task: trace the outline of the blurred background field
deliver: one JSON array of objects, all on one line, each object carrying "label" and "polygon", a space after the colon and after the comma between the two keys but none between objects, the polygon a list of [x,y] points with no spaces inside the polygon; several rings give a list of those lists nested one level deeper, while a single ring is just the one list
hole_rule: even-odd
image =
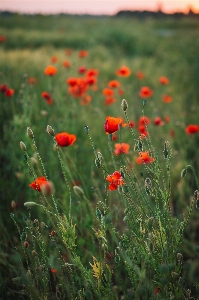
[{"label": "blurred background field", "polygon": [[[61,211],[66,212],[68,208],[68,191],[65,186],[59,163],[55,153],[52,140],[46,132],[47,125],[51,125],[56,133],[64,131],[77,135],[77,142],[63,151],[64,160],[67,164],[71,186],[78,181],[94,208],[96,200],[92,193],[91,187],[96,187],[103,196],[104,190],[103,176],[95,166],[93,150],[84,130],[84,125],[88,126],[96,148],[103,153],[108,166],[112,170],[106,134],[103,127],[106,116],[122,117],[121,100],[126,99],[129,105],[128,115],[135,124],[135,132],[138,137],[137,124],[143,109],[143,103],[138,93],[142,86],[149,86],[154,92],[153,96],[147,100],[143,113],[151,119],[151,123],[148,127],[154,146],[159,155],[161,163],[165,164],[162,155],[164,141],[169,140],[173,152],[171,178],[172,189],[171,202],[173,214],[180,219],[196,188],[193,178],[189,175],[184,179],[179,178],[181,171],[187,164],[191,164],[198,174],[199,164],[198,155],[199,133],[188,135],[184,129],[190,124],[199,124],[199,20],[185,17],[177,21],[173,18],[140,20],[135,18],[116,17],[72,16],[68,15],[50,16],[37,15],[29,16],[15,14],[6,16],[2,14],[0,20],[0,35],[5,36],[6,40],[0,44],[0,84],[6,84],[15,91],[11,98],[0,93],[1,154],[0,205],[0,269],[1,293],[5,296],[5,290],[9,291],[10,297],[14,297],[12,278],[17,276],[17,260],[13,252],[13,247],[18,246],[20,242],[16,228],[9,214],[14,213],[16,219],[23,224],[24,217],[28,214],[22,203],[28,201],[38,201],[37,195],[28,185],[33,180],[24,160],[19,144],[20,140],[26,144],[28,153],[33,159],[38,176],[43,175],[38,162],[38,157],[26,133],[26,128],[30,126],[34,133],[38,149],[50,178],[55,185],[55,197]],[[186,232],[185,241],[180,250],[186,261],[191,284],[198,280],[199,261],[197,251],[199,233],[198,212],[194,211]],[[78,71],[82,65],[88,69],[97,69],[99,73],[97,80],[96,89],[89,88],[89,93],[93,100],[87,105],[83,105],[68,92],[67,78],[81,76]],[[73,193],[72,213],[79,237],[77,244],[82,250],[79,255],[86,257],[88,245],[85,237],[94,224],[87,214],[87,206]],[[115,94],[116,102],[110,105],[105,104],[105,98],[102,92],[109,81],[115,79],[120,81],[123,94]],[[141,167],[135,163],[137,155],[133,150],[134,143],[126,127],[122,133],[123,141],[130,144],[130,152],[127,157],[138,175]],[[111,218],[123,228],[120,219],[122,214],[116,193],[110,195]],[[44,75],[44,69],[52,63],[51,59],[55,56],[58,61],[53,64],[58,70],[56,75],[50,78]],[[132,72],[130,76],[125,78],[116,76],[115,71],[125,64]],[[51,92],[53,102],[51,106],[40,96],[43,91]],[[35,209],[32,216],[48,223],[40,209]],[[169,94],[173,99],[171,103],[162,102],[162,94]],[[169,84],[164,86],[159,83],[160,75],[169,78]],[[155,126],[153,123],[156,117],[160,117],[164,122],[164,126]],[[78,57],[79,50],[88,50],[88,56],[83,58]],[[140,81],[135,75],[140,70],[146,77]],[[32,77],[36,78],[37,84],[28,84],[28,79]],[[61,64],[65,60],[70,61],[70,67],[66,68]],[[71,54],[67,54],[66,49],[71,49]]]}]

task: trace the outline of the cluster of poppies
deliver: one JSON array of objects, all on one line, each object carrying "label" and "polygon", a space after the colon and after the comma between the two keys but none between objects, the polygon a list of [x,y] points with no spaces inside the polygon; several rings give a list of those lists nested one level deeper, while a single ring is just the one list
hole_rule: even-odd
[{"label": "cluster of poppies", "polygon": [[89,88],[91,88],[94,90],[98,89],[97,84],[97,77],[99,74],[98,70],[94,69],[90,69],[86,71],[86,69],[87,68],[83,67],[79,69],[79,73],[85,75],[82,77],[71,77],[66,80],[66,82],[68,85],[68,92],[75,98],[79,98],[82,105],[88,105],[92,98],[88,93]]},{"label": "cluster of poppies", "polygon": [[14,96],[13,95],[15,91],[13,90],[15,89],[9,88],[9,86],[5,84],[4,84],[0,84],[0,92],[2,93],[8,97]]}]

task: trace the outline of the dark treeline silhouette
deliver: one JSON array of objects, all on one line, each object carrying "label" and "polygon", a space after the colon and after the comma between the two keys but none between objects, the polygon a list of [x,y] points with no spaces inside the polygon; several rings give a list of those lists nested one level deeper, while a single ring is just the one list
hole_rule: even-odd
[{"label": "dark treeline silhouette", "polygon": [[167,13],[164,13],[164,12],[160,10],[156,11],[147,11],[149,10],[139,11],[135,10],[135,11],[128,10],[120,11],[115,15],[118,17],[128,17],[145,18],[166,18],[170,17],[179,18],[185,17],[194,18],[198,18],[199,20],[199,13],[195,13],[191,8],[187,14],[186,14],[182,12],[176,12],[171,14]]}]

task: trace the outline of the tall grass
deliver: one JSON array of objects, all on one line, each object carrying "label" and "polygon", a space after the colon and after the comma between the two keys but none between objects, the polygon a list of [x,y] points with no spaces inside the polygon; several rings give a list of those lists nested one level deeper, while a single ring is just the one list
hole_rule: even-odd
[{"label": "tall grass", "polygon": [[[193,275],[197,273],[197,230],[198,226],[196,205],[198,194],[193,192],[198,189],[196,177],[188,166],[186,176],[181,179],[180,173],[188,164],[198,171],[198,133],[187,136],[185,129],[187,124],[198,124],[198,79],[197,69],[198,59],[197,24],[192,24],[184,29],[187,19],[177,23],[172,20],[163,22],[148,20],[141,23],[137,20],[110,18],[80,18],[72,16],[37,16],[29,18],[19,15],[1,18],[1,33],[7,36],[7,41],[1,44],[1,65],[0,84],[6,84],[15,89],[15,94],[10,98],[1,93],[1,160],[2,164],[1,195],[1,228],[2,232],[1,249],[1,294],[3,299],[13,298],[52,299],[55,295],[59,299],[140,299],[188,299],[190,291],[197,300],[198,292],[197,281]],[[68,92],[67,78],[80,76],[77,69],[81,66],[98,69],[98,91],[88,89],[92,99],[88,106],[84,106]],[[132,130],[127,126],[117,132],[117,143],[128,143],[131,147],[128,155],[114,156],[114,142],[104,132],[105,116],[124,117],[126,123],[133,121],[137,124]],[[45,132],[49,124],[56,133],[65,131],[76,134],[77,140],[71,147],[63,148],[57,147],[56,141]],[[102,91],[112,79],[119,79],[124,91],[122,96],[115,92],[116,102],[109,106],[105,106]],[[54,186],[53,197],[30,189],[28,185],[38,177],[46,175]],[[125,185],[119,186],[118,191],[108,191],[107,176],[118,170],[122,175]],[[140,140],[137,125],[143,113],[151,119],[151,124],[147,125],[149,137]],[[44,75],[44,70],[54,55],[58,56],[57,73],[52,79]],[[140,150],[149,152],[156,160],[150,165],[138,165],[136,161]],[[148,86],[155,92],[144,106],[138,90],[143,86]],[[128,66],[132,72],[131,76],[120,79],[114,73],[122,65]],[[156,116],[170,117],[170,121],[162,126],[154,126],[153,121]],[[53,104],[49,106],[41,96],[42,91],[51,92]],[[162,87],[157,80],[163,75],[169,78],[170,84]],[[78,52],[81,48],[90,51],[87,58],[78,58]],[[174,100],[170,103],[162,103],[162,94],[170,94]],[[146,77],[140,82],[134,74],[139,70],[143,71]],[[121,101],[124,97],[128,103],[128,111],[121,111]],[[35,77],[39,83],[34,86],[27,84],[28,77]],[[34,132],[34,141],[25,134],[27,126]],[[65,69],[61,64],[66,58],[71,62],[71,68]],[[27,147],[23,153],[18,145],[21,140]],[[64,50],[72,47],[72,56],[66,56]],[[24,207],[24,202],[32,203],[30,210]],[[161,30],[170,28],[169,34],[164,35]],[[8,267],[4,268],[6,258]]]}]

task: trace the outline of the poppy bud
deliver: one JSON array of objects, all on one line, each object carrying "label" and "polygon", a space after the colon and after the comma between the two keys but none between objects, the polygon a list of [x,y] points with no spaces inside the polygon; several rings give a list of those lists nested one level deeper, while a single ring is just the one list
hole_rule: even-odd
[{"label": "poppy bud", "polygon": [[26,240],[24,243],[24,247],[27,248],[28,248],[29,244]]},{"label": "poppy bud", "polygon": [[89,127],[88,126],[84,126],[84,129],[87,134],[88,134],[89,130]]},{"label": "poppy bud", "polygon": [[181,253],[177,253],[177,257],[178,261],[182,261],[183,259],[183,255]]},{"label": "poppy bud", "polygon": [[49,125],[47,125],[47,129],[46,129],[49,135],[50,135],[54,137],[55,136],[54,129]]},{"label": "poppy bud", "polygon": [[24,206],[30,208],[37,205],[37,203],[33,202],[26,202],[25,201]]},{"label": "poppy bud", "polygon": [[32,129],[29,127],[27,127],[27,134],[32,140],[34,137],[34,135]]},{"label": "poppy bud", "polygon": [[78,186],[73,186],[73,189],[76,195],[82,197],[84,196],[84,193],[82,189]]},{"label": "poppy bud", "polygon": [[13,209],[17,208],[17,204],[13,199],[11,202],[11,208]]},{"label": "poppy bud", "polygon": [[115,262],[118,263],[120,262],[120,257],[117,252],[115,255]]},{"label": "poppy bud", "polygon": [[53,229],[50,234],[51,236],[55,236],[55,231]]},{"label": "poppy bud", "polygon": [[128,191],[128,186],[127,185],[123,185],[123,191],[124,193],[128,193],[129,189]]},{"label": "poppy bud", "polygon": [[21,140],[20,145],[21,151],[22,149],[25,153],[26,149],[26,146]]},{"label": "poppy bud", "polygon": [[98,157],[97,159],[96,157],[95,161],[95,165],[99,168],[100,168],[101,163]]},{"label": "poppy bud", "polygon": [[121,105],[121,107],[123,111],[127,111],[128,107],[128,104],[126,100],[124,99],[123,98]]},{"label": "poppy bud", "polygon": [[32,254],[33,256],[37,256],[37,252],[34,250],[33,249]]},{"label": "poppy bud", "polygon": [[185,177],[187,172],[186,168],[185,170],[184,168],[181,173],[181,178]]}]

